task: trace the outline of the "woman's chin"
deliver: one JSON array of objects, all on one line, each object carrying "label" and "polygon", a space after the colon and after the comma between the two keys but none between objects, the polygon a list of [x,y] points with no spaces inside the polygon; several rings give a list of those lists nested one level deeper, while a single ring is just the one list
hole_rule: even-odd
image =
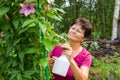
[{"label": "woman's chin", "polygon": [[68,39],[73,41],[74,40],[76,39],[72,37],[68,37]]}]

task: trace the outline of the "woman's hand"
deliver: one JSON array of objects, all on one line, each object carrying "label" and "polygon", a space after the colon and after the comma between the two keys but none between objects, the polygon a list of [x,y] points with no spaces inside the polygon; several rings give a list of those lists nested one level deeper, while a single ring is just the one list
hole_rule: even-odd
[{"label": "woman's hand", "polygon": [[67,55],[68,59],[73,59],[72,54],[72,49],[70,45],[68,44],[62,44],[60,45],[63,49],[62,55],[63,54]]},{"label": "woman's hand", "polygon": [[52,58],[48,57],[48,65],[51,67],[53,67],[53,64],[55,60],[56,59],[58,58],[54,56]]}]

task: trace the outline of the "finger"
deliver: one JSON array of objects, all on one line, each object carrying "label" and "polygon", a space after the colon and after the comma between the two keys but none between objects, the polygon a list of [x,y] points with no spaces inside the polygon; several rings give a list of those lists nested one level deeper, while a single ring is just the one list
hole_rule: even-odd
[{"label": "finger", "polygon": [[62,48],[66,50],[67,49],[68,51],[71,47],[68,45],[61,45]]}]

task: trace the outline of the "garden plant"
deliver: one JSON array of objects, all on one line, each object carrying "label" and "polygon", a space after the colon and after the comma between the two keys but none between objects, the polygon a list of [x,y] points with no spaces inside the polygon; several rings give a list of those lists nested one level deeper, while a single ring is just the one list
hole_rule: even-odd
[{"label": "garden plant", "polygon": [[62,9],[58,8],[58,7],[55,3],[54,5],[54,1],[46,0],[1,0],[0,3],[0,80],[49,80],[50,77],[48,73],[49,73],[49,71],[47,65],[47,56],[52,48],[54,46],[58,44],[59,44],[59,40],[63,38],[52,30],[54,26],[55,25],[51,25],[56,21],[60,22],[62,19],[61,15],[59,15],[64,13],[64,11]]}]

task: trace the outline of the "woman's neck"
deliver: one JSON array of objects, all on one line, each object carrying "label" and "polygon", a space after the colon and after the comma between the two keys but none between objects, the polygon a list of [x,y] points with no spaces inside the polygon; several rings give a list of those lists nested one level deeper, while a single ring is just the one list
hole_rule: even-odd
[{"label": "woman's neck", "polygon": [[81,42],[77,42],[69,41],[69,43],[72,48],[73,52],[71,53],[73,53],[72,56],[75,57],[82,51],[82,47],[80,43]]},{"label": "woman's neck", "polygon": [[80,42],[69,41],[70,46],[71,46],[73,51],[76,51],[77,49],[77,51],[81,49],[82,47]]}]

